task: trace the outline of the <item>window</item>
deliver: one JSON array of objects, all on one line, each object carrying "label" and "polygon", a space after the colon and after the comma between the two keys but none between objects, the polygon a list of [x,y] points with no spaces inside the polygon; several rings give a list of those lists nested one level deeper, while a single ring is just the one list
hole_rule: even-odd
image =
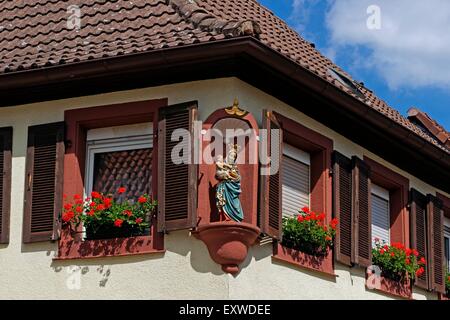
[{"label": "window", "polygon": [[283,149],[283,158],[282,162],[283,166],[281,173],[282,177],[282,208],[283,216],[292,216],[298,213],[299,209],[310,206],[310,155],[303,151],[288,144],[284,144]]},{"label": "window", "polygon": [[[349,78],[342,73],[333,68],[329,68],[328,70],[328,74],[338,81],[343,85],[350,90],[356,95],[361,98],[365,99],[365,96],[359,88],[355,81]],[[362,84],[359,85],[362,86]]]},{"label": "window", "polygon": [[128,193],[122,196],[132,198],[144,193],[151,194],[151,164],[152,158],[153,138],[152,134],[153,128],[151,123],[142,123],[144,124],[131,125],[96,129],[88,130],[87,135],[86,185],[85,190],[87,196],[93,190],[105,193],[113,193],[120,187],[126,187]]},{"label": "window", "polygon": [[[105,194],[113,194],[118,201],[126,199],[134,201],[142,194],[151,194],[152,176],[151,172],[153,140],[153,128],[152,123],[143,123],[138,124],[87,130],[87,139],[85,191],[87,197],[93,190]],[[120,187],[125,187],[127,192],[119,196],[115,191]],[[91,237],[89,230],[86,230],[86,236]],[[149,230],[145,232],[148,234]]]},{"label": "window", "polygon": [[372,239],[377,238],[384,242],[388,244],[390,243],[390,202],[389,191],[377,185],[372,184],[371,191],[371,198],[372,226]]},{"label": "window", "polygon": [[445,259],[446,263],[447,271],[450,272],[450,220],[449,218],[445,218],[444,233],[445,253]]},{"label": "window", "polygon": [[[333,141],[317,132],[310,129],[278,113],[269,111],[263,113],[263,128],[270,129],[279,129],[281,133],[279,139],[271,136],[269,149],[272,151],[277,150],[283,150],[275,153],[280,156],[281,169],[280,174],[261,176],[262,186],[261,198],[262,217],[262,231],[278,240],[282,237],[282,216],[290,216],[297,213],[302,207],[307,206],[315,213],[325,213],[327,222],[332,219],[332,189],[331,158],[333,147]],[[325,256],[318,258],[299,251],[291,251],[279,242],[274,246],[274,258],[280,261],[329,274],[334,276],[333,259],[333,254],[331,250]]]},{"label": "window", "polygon": [[[156,141],[153,145],[150,134],[155,138],[156,128],[160,129],[158,139],[164,139],[166,131],[171,136],[172,131],[166,130],[165,125],[168,121],[167,110],[173,111],[172,115],[181,113],[181,107],[167,105],[167,99],[156,99],[110,105],[73,109],[64,111],[65,134],[63,141],[67,141],[64,156],[64,178],[62,182],[63,192],[70,198],[77,194],[82,194],[93,188],[100,189],[95,184],[102,180],[94,177],[94,172],[100,172],[99,167],[88,163],[88,159],[97,157],[97,163],[109,163],[105,155],[121,150],[95,150],[94,146],[112,148],[114,143],[120,142],[122,152],[137,149],[151,149],[152,158],[150,162],[151,174],[151,195],[161,204],[160,199],[164,196],[164,192],[158,192],[158,199],[155,192],[159,189],[158,181],[164,180],[164,168],[159,160],[160,155],[164,153],[165,148],[161,148],[162,152],[158,152]],[[160,253],[164,251],[164,234],[157,232],[157,224],[165,221],[154,215],[151,220],[149,234],[140,236],[128,236],[98,239],[82,239],[79,233],[74,234],[70,228],[63,226],[60,230],[60,237],[56,259],[60,260],[71,259],[121,256],[148,253]],[[146,136],[151,144],[130,146],[138,136]],[[185,122],[177,117],[178,127],[184,128]],[[115,171],[112,167],[112,180],[115,181]],[[135,168],[140,167],[139,160],[135,163]],[[85,172],[92,172],[90,179]],[[178,202],[182,203],[183,199],[179,197]]]}]

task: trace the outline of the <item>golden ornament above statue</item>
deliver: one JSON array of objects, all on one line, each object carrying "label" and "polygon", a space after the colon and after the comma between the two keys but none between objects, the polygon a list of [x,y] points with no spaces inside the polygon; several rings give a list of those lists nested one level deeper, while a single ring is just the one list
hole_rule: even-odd
[{"label": "golden ornament above statue", "polygon": [[234,115],[240,117],[246,116],[248,112],[244,110],[239,107],[239,102],[237,98],[234,99],[233,106],[231,106],[229,107],[224,109],[226,113],[227,113],[230,115]]}]

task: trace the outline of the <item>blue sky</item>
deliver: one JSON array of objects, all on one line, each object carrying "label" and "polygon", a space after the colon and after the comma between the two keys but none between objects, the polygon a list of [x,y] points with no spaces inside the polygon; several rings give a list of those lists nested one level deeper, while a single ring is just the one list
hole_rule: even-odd
[{"label": "blue sky", "polygon": [[[419,1],[399,0],[394,1],[390,0],[258,0],[284,20],[307,40],[316,43],[316,48],[352,75],[355,80],[361,81],[382,99],[405,115],[410,107],[414,106],[426,112],[450,132],[450,37],[447,32],[450,28],[450,1],[436,0]],[[374,28],[367,28],[367,19],[373,23],[380,23]],[[376,5],[375,9],[368,9],[370,5]]]}]

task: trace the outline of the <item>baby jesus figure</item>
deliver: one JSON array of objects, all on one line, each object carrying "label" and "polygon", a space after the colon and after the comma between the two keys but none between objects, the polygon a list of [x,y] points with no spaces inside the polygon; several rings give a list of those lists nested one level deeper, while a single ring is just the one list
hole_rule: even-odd
[{"label": "baby jesus figure", "polygon": [[229,221],[233,220],[239,222],[243,221],[243,212],[239,198],[241,192],[240,183],[241,178],[236,163],[238,149],[238,145],[232,145],[228,154],[224,162],[222,155],[217,157],[216,166],[216,177],[219,181],[216,191],[216,204],[221,217],[221,221]]}]

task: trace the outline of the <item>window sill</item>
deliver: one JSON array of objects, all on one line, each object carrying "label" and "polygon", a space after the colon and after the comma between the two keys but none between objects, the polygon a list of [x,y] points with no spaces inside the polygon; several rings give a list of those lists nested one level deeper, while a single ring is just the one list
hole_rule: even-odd
[{"label": "window sill", "polygon": [[438,293],[438,299],[441,300],[450,300],[450,293],[449,295],[445,295],[441,293]]},{"label": "window sill", "polygon": [[[409,280],[405,283],[403,283],[389,279],[384,277],[380,277],[380,284],[379,288],[375,288],[371,290],[379,291],[392,296],[399,297],[407,299],[412,299],[412,288],[410,280]],[[366,287],[369,288],[367,284],[367,281],[366,283]]]},{"label": "window sill", "polygon": [[278,243],[274,243],[274,253],[272,258],[279,261],[285,262],[292,265],[305,269],[313,270],[319,272],[328,276],[336,277],[333,266],[333,255],[331,250],[328,251],[327,255],[323,257],[319,257],[307,254],[291,248],[287,248]]},{"label": "window sill", "polygon": [[120,238],[97,240],[91,240],[83,241],[65,238],[62,238],[59,243],[58,256],[53,258],[53,260],[88,259],[92,258],[111,257],[148,254],[153,253],[164,253],[165,249],[159,249],[155,248],[154,243],[153,236],[137,236],[139,237]]}]

